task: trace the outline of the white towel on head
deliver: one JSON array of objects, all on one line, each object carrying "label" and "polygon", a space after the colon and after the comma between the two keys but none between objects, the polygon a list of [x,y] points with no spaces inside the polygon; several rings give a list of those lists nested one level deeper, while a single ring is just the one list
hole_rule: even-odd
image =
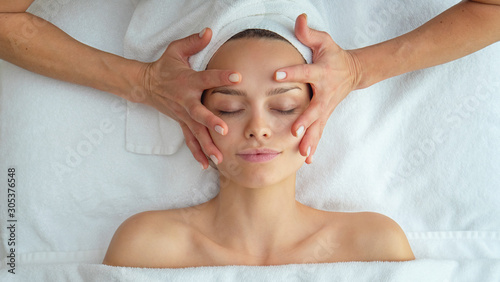
[{"label": "white towel on head", "polygon": [[[220,46],[232,36],[241,31],[252,28],[265,29],[278,33],[294,45],[310,64],[312,57],[311,50],[297,39],[294,34],[295,19],[299,14],[308,13],[309,26],[320,30],[325,24],[315,6],[308,1],[281,0],[277,1],[246,0],[238,1],[206,1],[200,5],[196,5],[191,2],[167,6],[160,0],[142,1],[136,10],[125,39],[125,57],[145,61],[155,61],[161,56],[170,42],[200,31],[205,27],[210,27],[213,31],[212,40],[208,46],[189,60],[192,68],[198,71],[204,70],[210,59]],[[127,113],[126,144],[127,150],[135,153],[168,155],[173,154],[182,146],[184,140],[182,132],[177,122],[150,107],[129,102]],[[176,16],[180,11],[185,15],[179,20]],[[148,20],[144,21],[144,15],[148,15]]]}]

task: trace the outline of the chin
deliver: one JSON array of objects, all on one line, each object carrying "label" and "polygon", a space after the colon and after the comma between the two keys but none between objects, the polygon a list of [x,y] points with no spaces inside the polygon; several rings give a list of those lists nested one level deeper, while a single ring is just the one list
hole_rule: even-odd
[{"label": "chin", "polygon": [[225,160],[219,167],[219,172],[225,177],[224,181],[221,177],[221,188],[223,184],[233,182],[239,186],[258,189],[276,185],[290,177],[295,176],[297,170],[301,167],[305,160],[305,157],[293,158],[285,157],[284,159],[271,161],[266,163],[251,163],[238,159]]},{"label": "chin", "polygon": [[288,177],[290,177],[290,174],[284,175],[284,172],[275,168],[271,168],[267,166],[261,165],[258,167],[254,167],[242,169],[240,174],[234,177],[232,180],[239,185],[244,187],[256,189],[272,186],[279,183],[283,181]]}]

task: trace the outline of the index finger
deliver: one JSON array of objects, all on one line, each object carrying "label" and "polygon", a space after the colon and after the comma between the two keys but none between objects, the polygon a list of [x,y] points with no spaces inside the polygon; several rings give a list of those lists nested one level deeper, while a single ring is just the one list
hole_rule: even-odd
[{"label": "index finger", "polygon": [[281,82],[292,82],[309,83],[313,83],[320,80],[322,75],[322,67],[314,64],[301,64],[278,69],[275,73],[274,77],[276,81]]},{"label": "index finger", "polygon": [[187,105],[186,109],[188,113],[192,119],[208,128],[210,128],[222,135],[226,135],[228,131],[228,127],[226,123],[222,119],[218,117],[204,106],[200,101],[194,101],[188,105]]},{"label": "index finger", "polygon": [[241,75],[237,72],[232,71],[228,70],[220,70],[212,69],[208,70],[196,72],[191,75],[189,79],[189,85],[196,89],[203,90],[209,89],[222,86],[233,85],[239,83],[242,79]]}]

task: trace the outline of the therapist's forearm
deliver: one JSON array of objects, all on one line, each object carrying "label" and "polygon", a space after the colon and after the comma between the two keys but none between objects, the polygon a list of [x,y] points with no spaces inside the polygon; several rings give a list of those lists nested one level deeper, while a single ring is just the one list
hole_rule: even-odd
[{"label": "therapist's forearm", "polygon": [[391,40],[363,48],[349,51],[358,59],[360,71],[359,82],[356,89],[362,89],[378,82],[404,73],[445,63],[462,57],[472,53],[500,40],[500,5],[493,4],[500,1],[484,1],[492,4],[484,4],[468,1],[457,4],[415,30]]},{"label": "therapist's forearm", "polygon": [[86,86],[113,93],[126,99],[130,94],[132,89],[140,84],[140,74],[144,69],[144,64],[92,48],[79,42],[52,24],[40,18],[28,13],[0,13],[0,58],[23,68],[43,75],[61,80]]}]

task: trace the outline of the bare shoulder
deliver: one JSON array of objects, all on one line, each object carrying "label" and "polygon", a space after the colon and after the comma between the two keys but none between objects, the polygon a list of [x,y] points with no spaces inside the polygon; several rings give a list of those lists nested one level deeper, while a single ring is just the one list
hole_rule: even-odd
[{"label": "bare shoulder", "polygon": [[405,261],[415,259],[407,238],[401,227],[392,219],[382,214],[371,212],[362,212],[353,214],[353,219],[356,232],[355,241],[356,247],[363,251],[365,260],[370,261]]},{"label": "bare shoulder", "polygon": [[182,253],[187,239],[188,230],[183,222],[178,220],[177,213],[173,210],[167,210],[163,211],[150,211],[137,214],[129,218],[122,223],[115,233],[111,241],[102,264],[116,266],[147,267],[166,267],[175,266],[178,257],[182,257]]}]

